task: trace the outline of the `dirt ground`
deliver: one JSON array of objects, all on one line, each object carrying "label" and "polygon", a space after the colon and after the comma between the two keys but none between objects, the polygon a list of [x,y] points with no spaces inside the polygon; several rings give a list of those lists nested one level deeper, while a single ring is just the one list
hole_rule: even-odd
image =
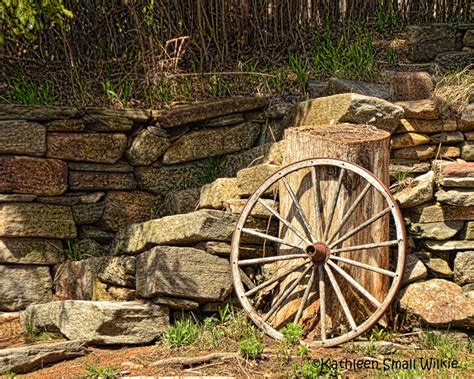
[{"label": "dirt ground", "polygon": [[[463,378],[474,377],[474,355],[466,350],[455,357],[463,364],[463,368],[436,370],[425,370],[385,371],[387,363],[392,361],[409,362],[421,358],[425,359],[440,357],[436,350],[417,349],[399,350],[394,354],[371,353],[367,350],[355,351],[346,347],[340,348],[311,348],[305,357],[299,357],[297,347],[291,347],[265,337],[263,341],[266,345],[262,359],[256,360],[244,359],[239,353],[237,348],[229,349],[205,349],[193,345],[177,348],[170,347],[163,343],[146,346],[126,347],[89,347],[90,353],[85,356],[51,365],[27,374],[19,375],[9,374],[1,378],[93,378],[87,368],[114,368],[117,377],[153,376],[157,377],[170,376],[210,376],[248,378],[280,378],[313,377],[302,374],[302,367],[312,362],[325,362],[326,368],[322,373],[324,377],[363,378],[369,377],[440,378],[448,377]],[[18,319],[0,324],[0,349],[62,341],[61,337],[53,334],[43,334],[41,338],[32,340],[19,324]],[[157,361],[176,357],[193,358],[213,353],[234,353],[231,357],[210,360],[193,366],[174,364],[156,366]],[[416,346],[416,341],[411,337],[396,338],[398,343],[405,341],[406,346]],[[378,369],[358,368],[350,368],[348,361],[373,368],[378,364]],[[331,371],[330,364],[347,365]]]}]

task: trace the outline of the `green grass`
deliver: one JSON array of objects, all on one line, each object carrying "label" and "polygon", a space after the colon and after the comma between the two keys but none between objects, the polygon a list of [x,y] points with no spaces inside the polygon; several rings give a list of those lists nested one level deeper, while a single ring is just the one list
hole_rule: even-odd
[{"label": "green grass", "polygon": [[74,261],[78,261],[86,259],[95,256],[93,255],[85,252],[78,247],[74,242],[68,241],[67,242],[67,247],[65,251],[66,260]]},{"label": "green grass", "polygon": [[174,325],[171,325],[165,332],[162,338],[164,342],[173,347],[176,347],[195,343],[199,335],[200,330],[200,326],[195,322],[188,318],[177,321]]},{"label": "green grass", "polygon": [[289,64],[292,70],[296,76],[302,95],[306,97],[309,78],[308,73],[309,63],[308,59],[299,57],[294,55],[289,55]]},{"label": "green grass", "polygon": [[240,353],[244,358],[249,359],[256,360],[261,358],[265,345],[254,336],[250,338],[242,340],[239,344]]},{"label": "green grass", "polygon": [[464,349],[463,345],[448,334],[436,334],[432,332],[427,332],[424,338],[423,346],[428,349],[436,350],[438,358],[455,359]]},{"label": "green grass", "polygon": [[48,82],[38,83],[31,81],[16,80],[11,83],[7,96],[3,100],[14,103],[25,105],[57,105],[57,98],[54,93],[53,87]]},{"label": "green grass", "polygon": [[102,367],[98,367],[94,365],[90,364],[86,364],[86,372],[83,377],[89,379],[94,379],[98,378],[103,379],[110,379],[117,378],[120,372],[120,370],[112,366]]},{"label": "green grass", "polygon": [[393,337],[393,333],[390,331],[386,329],[382,328],[380,328],[376,326],[371,330],[369,340],[372,341],[392,341]]},{"label": "green grass", "polygon": [[62,335],[58,333],[50,332],[47,331],[43,328],[38,328],[34,322],[31,318],[28,318],[22,323],[25,334],[24,335],[24,341],[27,343],[31,343],[39,341],[49,341],[53,340],[64,339]]},{"label": "green grass", "polygon": [[327,366],[321,365],[321,363],[317,361],[313,362],[309,362],[299,365],[295,365],[293,368],[294,373],[294,377],[299,378],[309,379],[324,378],[329,378],[338,377],[338,370],[331,367],[328,368]]}]

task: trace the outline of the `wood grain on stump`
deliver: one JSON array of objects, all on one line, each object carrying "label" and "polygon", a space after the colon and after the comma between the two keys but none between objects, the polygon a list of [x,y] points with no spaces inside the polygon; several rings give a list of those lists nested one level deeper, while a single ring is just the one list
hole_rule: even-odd
[{"label": "wood grain on stump", "polygon": [[[284,163],[288,164],[307,158],[330,158],[341,159],[362,166],[370,171],[385,184],[389,184],[389,133],[367,125],[338,124],[340,125],[306,126],[287,129],[284,134],[287,142]],[[322,214],[322,225],[315,225],[315,198],[309,169],[297,171],[287,176],[287,180],[297,197],[312,227],[313,233],[318,240],[323,240],[325,224],[330,217],[331,200],[335,196],[340,169],[328,166],[317,166],[316,171],[320,195],[320,207]],[[328,235],[331,237],[349,208],[368,182],[346,169]],[[342,228],[334,240],[358,226],[387,207],[384,199],[375,189],[371,188],[350,218]],[[389,289],[389,282],[386,276],[366,270],[362,270],[339,262],[339,265],[381,302]],[[357,324],[366,319],[366,314],[375,312],[374,306],[363,297],[344,279],[336,272],[332,270]],[[388,240],[389,226],[389,215],[380,219],[337,246],[338,248],[385,241]],[[328,338],[331,329],[340,331],[349,328],[347,320],[326,276],[326,303]],[[341,253],[342,256],[387,269],[389,262],[389,247],[375,249]],[[273,320],[273,326],[279,326],[293,320],[298,309],[308,278],[303,284],[297,287]],[[315,335],[319,333],[317,325],[319,320],[313,316],[319,312],[318,276],[308,302],[309,305],[303,314],[302,321],[305,331]],[[283,183],[280,183],[280,213],[300,230],[304,230],[293,202]],[[284,225],[280,225],[280,237],[291,242],[299,243],[300,239]],[[291,265],[298,265],[302,260],[283,261],[276,270],[286,270]],[[280,286],[280,292],[301,273],[298,272],[289,276]],[[291,254],[291,248],[281,245],[279,254]]]}]

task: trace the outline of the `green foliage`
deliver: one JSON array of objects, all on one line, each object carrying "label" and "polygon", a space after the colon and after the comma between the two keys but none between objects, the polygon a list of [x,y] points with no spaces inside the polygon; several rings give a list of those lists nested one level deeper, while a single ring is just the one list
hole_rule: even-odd
[{"label": "green foliage", "polygon": [[246,358],[255,360],[261,358],[265,345],[261,342],[254,336],[252,337],[241,341],[239,345],[241,355]]},{"label": "green foliage", "polygon": [[133,83],[129,81],[124,82],[122,85],[116,88],[110,80],[107,80],[101,83],[102,89],[110,103],[117,103],[123,107],[127,107],[132,97],[133,87]]},{"label": "green foliage", "polygon": [[289,55],[289,63],[292,70],[295,74],[297,78],[303,96],[306,96],[308,83],[309,79],[308,72],[308,66],[309,64],[308,59],[303,59],[299,57],[294,55]]},{"label": "green foliage", "polygon": [[400,20],[397,20],[396,16],[392,9],[388,11],[384,10],[379,4],[376,10],[376,22],[377,30],[384,36],[393,30],[398,24],[399,27],[401,23]]},{"label": "green foliage", "polygon": [[199,335],[199,325],[188,318],[177,321],[174,325],[171,325],[165,332],[163,336],[163,340],[168,344],[173,347],[184,345],[193,344],[197,339]]},{"label": "green foliage", "polygon": [[327,367],[327,365],[321,365],[319,361],[310,363],[306,363],[296,368],[295,373],[296,378],[313,379],[324,377],[338,377],[338,370],[331,367]]},{"label": "green foliage", "polygon": [[302,327],[298,324],[292,323],[288,323],[286,326],[281,329],[281,333],[283,334],[285,342],[291,345],[295,345],[298,344],[301,338],[302,334]]},{"label": "green foliage", "polygon": [[17,374],[15,372],[11,371],[8,371],[3,374],[9,379],[13,379],[17,377]]},{"label": "green foliage", "polygon": [[306,358],[308,356],[309,352],[308,346],[300,344],[298,347],[297,351],[297,355],[301,357],[302,358]]},{"label": "green foliage", "polygon": [[318,46],[311,52],[313,67],[316,74],[323,77],[334,76],[347,79],[358,80],[374,80],[378,74],[378,67],[375,55],[372,36],[366,31],[362,29],[354,29],[352,33],[354,36],[354,40],[348,40],[343,34],[335,42],[330,34],[326,34],[324,39],[319,32],[317,35],[315,46]]},{"label": "green foliage", "polygon": [[14,80],[10,86],[9,93],[5,100],[14,103],[26,105],[33,105],[38,104],[53,105],[57,104],[57,99],[53,92],[52,86],[48,83],[37,83],[29,81]]},{"label": "green foliage", "polygon": [[221,75],[212,75],[209,79],[207,87],[209,95],[213,97],[225,97],[230,96],[231,92],[230,86],[228,84]]},{"label": "green foliage", "polygon": [[32,318],[26,318],[22,323],[25,334],[24,337],[25,342],[30,343],[41,341],[47,341],[54,340],[63,339],[62,335],[58,333],[48,332],[43,328],[38,328],[34,322]]},{"label": "green foliage", "polygon": [[371,341],[391,341],[393,338],[393,333],[390,331],[383,328],[375,327],[371,330],[371,333],[369,339]]},{"label": "green foliage", "polygon": [[102,367],[98,367],[94,365],[90,364],[86,364],[86,374],[85,372],[84,378],[91,379],[98,379],[96,378],[105,379],[112,379],[117,378],[120,372],[120,370],[112,366]]},{"label": "green foliage", "polygon": [[73,242],[71,241],[67,241],[67,247],[65,251],[65,255],[67,260],[74,261],[78,261],[86,259],[90,257],[95,256],[93,255],[85,252]]},{"label": "green foliage", "polygon": [[0,3],[0,44],[4,43],[6,38],[17,38],[22,36],[33,40],[36,36],[36,32],[43,30],[48,26],[58,25],[63,28],[66,24],[66,20],[73,17],[72,12],[64,7],[62,0],[43,0],[39,1],[33,0],[2,0]]},{"label": "green foliage", "polygon": [[391,49],[389,49],[386,53],[386,60],[390,67],[395,67],[398,61],[398,56],[395,50]]},{"label": "green foliage", "polygon": [[428,349],[432,349],[436,350],[438,357],[443,359],[453,359],[464,349],[461,343],[453,338],[448,334],[438,334],[431,332],[427,332],[424,338],[423,345]]}]

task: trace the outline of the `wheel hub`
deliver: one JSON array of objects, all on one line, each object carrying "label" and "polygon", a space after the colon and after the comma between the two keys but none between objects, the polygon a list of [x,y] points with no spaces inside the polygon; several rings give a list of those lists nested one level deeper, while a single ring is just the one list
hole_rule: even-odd
[{"label": "wheel hub", "polygon": [[327,261],[330,255],[330,249],[328,245],[326,243],[322,242],[318,242],[316,243],[308,246],[305,250],[308,255],[311,259],[314,264],[316,264],[323,263]]}]

